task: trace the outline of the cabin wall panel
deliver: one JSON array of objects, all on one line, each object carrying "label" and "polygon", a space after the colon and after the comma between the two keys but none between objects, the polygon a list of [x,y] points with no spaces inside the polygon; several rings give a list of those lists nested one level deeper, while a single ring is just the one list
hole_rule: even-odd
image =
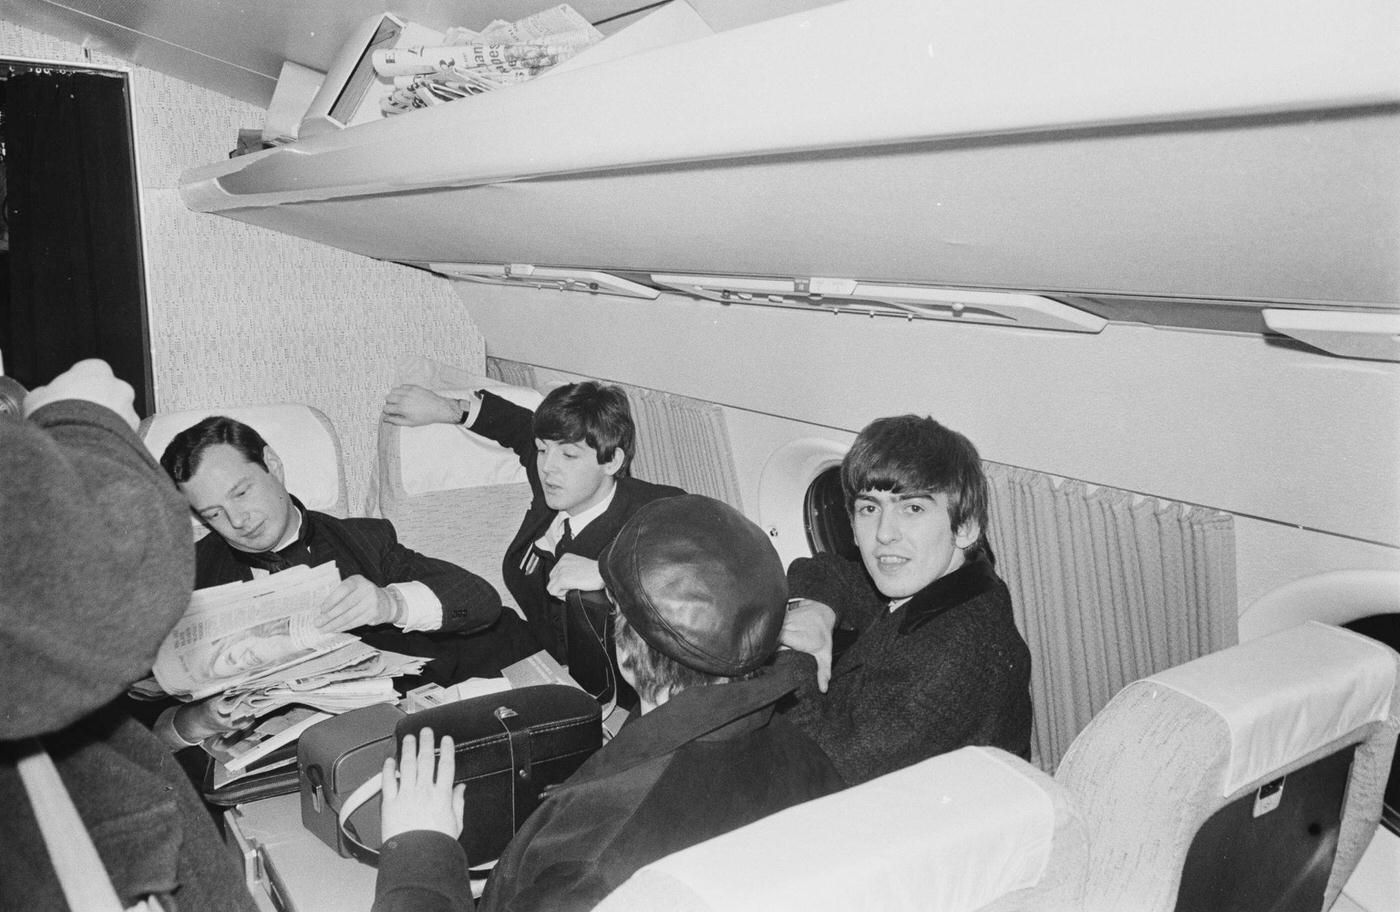
[{"label": "cabin wall panel", "polygon": [[716,305],[666,296],[652,303],[459,283],[458,290],[487,336],[492,355],[711,400],[726,406],[744,503],[757,504],[757,480],[767,455],[788,440],[811,436],[847,438],[875,415],[911,411],[929,413],[969,435],[989,460],[1224,510],[1237,516],[1240,605],[1293,578],[1338,567],[1400,567],[1400,373],[1394,365],[1343,360],[1270,343],[1260,337],[1115,325],[1093,336]]},{"label": "cabin wall panel", "polygon": [[[351,508],[359,513],[373,469],[379,408],[399,356],[421,354],[455,363],[483,366],[485,341],[447,282],[418,270],[374,260],[224,218],[189,212],[176,190],[181,171],[225,157],[241,127],[261,127],[262,109],[134,65],[131,77],[156,402],[161,410],[285,400],[303,401],[325,411],[342,435]],[[83,48],[0,19],[0,55],[84,64],[130,66],[98,53],[86,58]]]}]

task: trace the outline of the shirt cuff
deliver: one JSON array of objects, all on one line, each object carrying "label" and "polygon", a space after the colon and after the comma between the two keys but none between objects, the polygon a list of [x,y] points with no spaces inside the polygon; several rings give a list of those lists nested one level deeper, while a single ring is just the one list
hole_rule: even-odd
[{"label": "shirt cuff", "polygon": [[458,400],[459,406],[466,403],[467,407],[457,425],[465,430],[471,430],[481,410],[482,404],[482,399],[479,393],[474,393],[468,397]]},{"label": "shirt cuff", "polygon": [[152,729],[157,738],[171,750],[179,750],[189,747],[196,746],[202,742],[188,741],[179,733],[174,723],[175,717],[181,706],[176,706],[165,709],[157,719]]},{"label": "shirt cuff", "polygon": [[394,625],[407,632],[420,631],[436,631],[441,629],[443,621],[442,602],[426,584],[416,581],[390,584],[387,588],[394,591],[401,597],[403,609],[401,616],[394,620]]}]

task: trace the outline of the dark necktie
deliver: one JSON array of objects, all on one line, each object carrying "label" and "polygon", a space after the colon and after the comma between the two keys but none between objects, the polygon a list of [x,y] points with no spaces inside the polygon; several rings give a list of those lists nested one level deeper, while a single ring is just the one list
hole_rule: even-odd
[{"label": "dark necktie", "polygon": [[554,549],[554,553],[556,560],[563,552],[566,547],[572,543],[573,537],[569,519],[566,517],[564,520],[562,533]]}]

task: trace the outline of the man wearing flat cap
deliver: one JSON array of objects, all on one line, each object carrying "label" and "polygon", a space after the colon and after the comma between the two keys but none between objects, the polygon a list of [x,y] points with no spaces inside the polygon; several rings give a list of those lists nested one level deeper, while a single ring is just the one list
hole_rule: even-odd
[{"label": "man wearing flat cap", "polygon": [[[838,790],[844,784],[825,754],[805,735],[773,711],[776,702],[797,687],[797,677],[761,669],[774,653],[785,614],[787,591],[783,567],[763,532],[731,507],[705,496],[685,495],[654,501],[634,514],[599,560],[599,570],[617,610],[615,640],[621,671],[641,697],[641,713],[556,790],[523,825],[492,872],[481,904],[485,910],[589,910],[646,863],[791,806]],[[383,834],[375,912],[472,909],[464,856],[456,837],[472,815],[443,783],[451,768],[442,762],[433,770],[431,733],[404,738],[402,769],[384,776]]]}]

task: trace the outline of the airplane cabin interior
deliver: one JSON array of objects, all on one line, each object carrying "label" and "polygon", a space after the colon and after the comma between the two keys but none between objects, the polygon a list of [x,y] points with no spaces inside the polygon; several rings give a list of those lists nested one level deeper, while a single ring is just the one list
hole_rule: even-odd
[{"label": "airplane cabin interior", "polygon": [[[784,564],[825,551],[856,558],[839,468],[857,433],[878,415],[927,414],[975,442],[990,486],[987,536],[1032,657],[1030,760],[972,745],[790,809],[646,865],[603,901],[600,910],[829,908],[911,909],[1400,910],[1400,785],[1391,769],[1400,722],[1400,106],[1400,8],[1392,3],[1037,4],[1020,0],[578,0],[568,5],[600,38],[551,71],[463,98],[350,122],[342,103],[315,106],[361,74],[389,19],[439,35],[539,13],[524,0],[353,2],[6,0],[0,7],[0,161],[7,162],[5,262],[4,371],[31,385],[52,379],[23,355],[79,333],[19,312],[44,287],[42,263],[100,275],[119,257],[125,278],[96,293],[91,348],[137,388],[142,438],[157,457],[176,432],[209,415],[228,414],[259,427],[286,465],[286,488],[314,511],[391,519],[403,545],[460,564],[507,594],[501,560],[532,495],[516,454],[447,426],[400,427],[380,419],[386,391],[408,382],[457,398],[483,388],[528,409],[561,384],[594,379],[625,389],[638,430],[633,476],[723,501],[761,527]],[[20,237],[28,212],[70,192],[60,175],[23,191],[26,126],[5,84],[32,73],[91,73],[116,82],[127,131],[92,144],[130,160],[114,188],[134,203],[111,224],[59,219],[51,246]],[[221,810],[260,909],[370,909],[376,871],[306,831],[300,794]],[[299,137],[268,133],[303,74]]]}]

